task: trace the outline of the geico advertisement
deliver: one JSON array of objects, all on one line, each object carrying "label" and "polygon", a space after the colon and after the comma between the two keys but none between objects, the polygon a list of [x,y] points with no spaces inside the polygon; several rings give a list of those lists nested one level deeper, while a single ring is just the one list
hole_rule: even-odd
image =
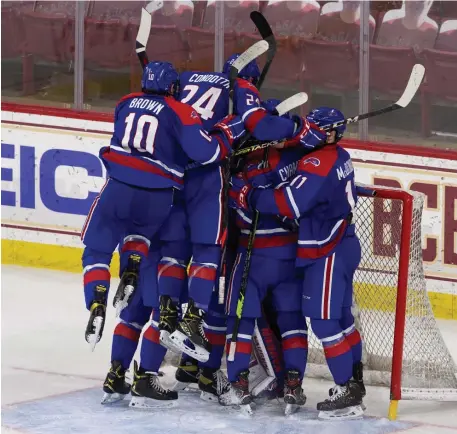
[{"label": "geico advertisement", "polygon": [[2,221],[9,221],[31,225],[76,229],[80,229],[94,199],[104,183],[105,170],[97,155],[100,147],[108,143],[109,135],[95,134],[83,136],[78,133],[67,134],[57,131],[41,132],[39,128],[2,128],[1,156],[2,160],[1,176],[2,184],[1,198],[2,210]]}]

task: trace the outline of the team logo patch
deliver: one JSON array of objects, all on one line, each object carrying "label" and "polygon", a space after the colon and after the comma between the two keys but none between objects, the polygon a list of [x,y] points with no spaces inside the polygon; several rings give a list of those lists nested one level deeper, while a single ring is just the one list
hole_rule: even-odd
[{"label": "team logo patch", "polygon": [[317,158],[314,157],[310,157],[303,161],[303,166],[309,163],[315,166],[316,167],[320,166],[320,160]]},{"label": "team logo patch", "polygon": [[196,111],[192,111],[191,114],[191,118],[198,118],[199,116],[197,112]]}]

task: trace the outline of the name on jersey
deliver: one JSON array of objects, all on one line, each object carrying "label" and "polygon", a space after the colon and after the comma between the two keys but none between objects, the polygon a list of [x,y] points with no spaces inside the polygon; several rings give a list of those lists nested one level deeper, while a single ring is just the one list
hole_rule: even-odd
[{"label": "name on jersey", "polygon": [[150,111],[157,115],[161,112],[160,111],[164,108],[164,105],[157,101],[141,98],[134,98],[131,102],[129,106],[129,108],[133,108],[144,109]]},{"label": "name on jersey", "polygon": [[229,80],[223,77],[217,75],[207,74],[202,75],[198,74],[194,74],[190,77],[189,82],[198,83],[205,82],[222,85],[224,88],[229,89],[230,85],[229,84]]},{"label": "name on jersey", "polygon": [[351,174],[354,170],[353,163],[352,165],[352,160],[347,160],[344,164],[343,166],[339,166],[337,169],[338,179],[340,180],[345,178]]},{"label": "name on jersey", "polygon": [[296,171],[298,163],[298,161],[297,161],[290,164],[279,170],[279,174],[282,181],[286,181],[294,175]]}]

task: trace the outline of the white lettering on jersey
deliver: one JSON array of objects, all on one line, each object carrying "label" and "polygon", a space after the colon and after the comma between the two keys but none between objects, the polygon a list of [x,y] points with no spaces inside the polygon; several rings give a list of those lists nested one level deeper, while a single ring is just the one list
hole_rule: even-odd
[{"label": "white lettering on jersey", "polygon": [[352,163],[352,159],[351,161],[350,159],[346,161],[343,166],[339,166],[337,169],[338,179],[340,180],[345,178],[351,174],[354,170],[353,164]]},{"label": "white lettering on jersey", "polygon": [[209,74],[192,74],[192,75],[189,80],[189,82],[199,83],[202,82],[206,82],[215,84],[219,84],[224,87],[224,88],[229,89],[230,85],[229,84],[229,80],[223,77],[217,75]]},{"label": "white lettering on jersey", "polygon": [[164,105],[157,101],[141,98],[134,98],[131,102],[129,106],[130,108],[134,108],[147,109],[148,111],[152,111],[154,114],[158,115],[160,112],[164,107]]},{"label": "white lettering on jersey", "polygon": [[290,164],[279,170],[279,174],[282,181],[286,181],[294,175],[296,171],[298,163],[298,161]]}]

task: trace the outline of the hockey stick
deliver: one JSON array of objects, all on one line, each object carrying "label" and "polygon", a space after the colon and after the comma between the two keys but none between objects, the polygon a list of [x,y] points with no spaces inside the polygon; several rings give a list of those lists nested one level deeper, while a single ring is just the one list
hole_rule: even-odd
[{"label": "hockey stick", "polygon": [[146,51],[146,48],[151,28],[152,17],[151,14],[156,11],[163,7],[163,0],[156,0],[151,2],[145,7],[147,8],[142,8],[141,13],[140,23],[136,40],[136,52],[141,65],[143,70],[149,62]]},{"label": "hockey stick", "polygon": [[[410,103],[417,92],[421,84],[425,74],[425,68],[420,64],[416,64],[413,68],[406,87],[402,95],[397,102],[389,106],[370,112],[347,118],[342,121],[327,125],[321,126],[319,125],[323,130],[328,131],[342,125],[354,123],[366,119],[407,107]],[[247,147],[234,152],[232,155],[234,156],[246,154],[260,149],[264,149],[279,143],[279,141],[272,141]]]}]

